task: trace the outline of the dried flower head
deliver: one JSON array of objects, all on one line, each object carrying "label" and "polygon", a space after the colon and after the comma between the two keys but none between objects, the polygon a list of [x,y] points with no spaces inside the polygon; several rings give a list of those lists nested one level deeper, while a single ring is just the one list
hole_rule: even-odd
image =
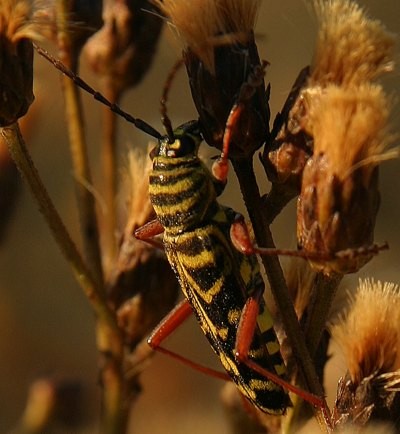
[{"label": "dried flower head", "polygon": [[6,126],[15,122],[26,113],[34,98],[32,89],[33,83],[33,50],[30,40],[38,36],[37,27],[30,19],[31,13],[31,7],[29,1],[19,0],[3,0],[0,4],[0,93],[1,97],[0,102],[0,126]]},{"label": "dried flower head", "polygon": [[392,70],[394,65],[392,58],[393,54],[394,38],[379,21],[370,19],[359,5],[349,0],[314,0],[313,4],[318,23],[318,32],[314,56],[309,75],[297,97],[288,111],[283,110],[284,122],[280,130],[274,134],[275,140],[271,148],[266,149],[263,156],[263,160],[269,179],[275,183],[283,183],[288,187],[297,192],[305,162],[312,153],[312,138],[304,128],[305,122],[310,127],[312,121],[309,117],[309,107],[307,101],[317,99],[320,94],[325,92],[326,87],[334,85],[344,88],[354,88],[378,78],[381,74]]},{"label": "dried flower head", "polygon": [[310,79],[310,86],[326,87],[329,83],[344,86],[356,86],[375,79],[384,72],[391,71],[393,67],[392,54],[393,56],[394,39],[393,35],[389,34],[380,21],[370,19],[358,4],[349,0],[314,0],[314,7],[318,21],[318,33]]},{"label": "dried flower head", "polygon": [[157,0],[156,3],[167,16],[183,41],[183,56],[187,71],[192,95],[198,113],[202,134],[209,145],[222,149],[223,138],[229,114],[234,105],[240,103],[244,108],[233,128],[229,149],[229,157],[250,157],[265,141],[269,132],[269,107],[263,77],[264,75],[254,38],[254,27],[260,0],[205,0],[200,1],[170,0]]},{"label": "dried flower head", "polygon": [[38,24],[33,20],[31,18],[35,10],[29,1],[25,0],[2,0],[0,7],[0,31],[2,42],[3,44],[8,39],[8,44],[16,49],[17,43],[23,39],[38,39],[40,34]]},{"label": "dried flower head", "polygon": [[[331,85],[326,88],[323,93],[310,97],[307,122],[305,128],[315,142],[313,156],[308,161],[303,172],[302,187],[298,203],[298,240],[300,247],[310,253],[332,255],[341,250],[355,249],[372,244],[375,221],[379,205],[378,176],[378,164],[389,157],[394,157],[393,153],[383,153],[389,141],[386,126],[389,113],[389,104],[381,87],[377,85],[368,84],[348,89]],[[334,259],[327,262],[313,261],[314,266],[328,274],[332,272],[344,273],[356,271],[373,256],[369,254]]]},{"label": "dried flower head", "polygon": [[375,167],[385,159],[384,152],[388,145],[389,139],[387,131],[387,126],[390,104],[381,86],[365,84],[357,87],[346,89],[332,85],[328,86],[324,91],[322,95],[312,98],[309,107],[309,114],[303,128],[313,137],[314,156],[324,155],[327,160],[326,173],[329,178],[336,177],[343,182],[357,169],[361,169],[364,185],[369,185],[371,175]]},{"label": "dried flower head", "polygon": [[246,43],[252,36],[259,7],[260,0],[195,0],[191,1],[179,0],[154,0],[154,2],[167,17],[177,34],[183,45],[185,50],[190,49],[203,63],[209,71],[214,71],[215,64],[214,51],[215,47],[227,44],[232,45],[239,43]]},{"label": "dried flower head", "polygon": [[358,289],[347,313],[332,329],[332,336],[342,348],[348,368],[348,375],[339,385],[337,401],[335,407],[335,419],[340,423],[351,421],[358,424],[363,425],[371,420],[378,420],[399,423],[398,418],[400,403],[400,291],[398,285],[391,283],[382,283],[367,279],[359,283]]},{"label": "dried flower head", "polygon": [[331,329],[333,337],[341,347],[344,353],[352,382],[359,385],[363,379],[372,376],[379,376],[386,373],[398,371],[400,367],[400,289],[398,285],[367,279],[360,280],[358,289],[345,316],[335,325]]}]

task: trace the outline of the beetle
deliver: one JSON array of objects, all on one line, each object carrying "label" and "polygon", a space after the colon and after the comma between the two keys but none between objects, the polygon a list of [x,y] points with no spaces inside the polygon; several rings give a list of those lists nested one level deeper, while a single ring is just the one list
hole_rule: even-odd
[{"label": "beetle", "polygon": [[[284,377],[285,369],[273,325],[273,320],[263,300],[264,285],[256,258],[251,253],[260,251],[271,254],[281,254],[279,250],[266,252],[255,248],[239,251],[242,243],[232,239],[231,233],[247,233],[241,217],[234,211],[219,204],[217,197],[223,189],[227,176],[215,178],[198,157],[198,149],[203,139],[201,128],[197,121],[188,122],[164,136],[144,121],[133,117],[109,101],[40,47],[35,46],[36,50],[62,72],[68,76],[79,86],[93,95],[98,100],[141,130],[158,140],[158,144],[150,155],[153,162],[153,170],[150,176],[150,196],[158,219],[137,230],[135,234],[139,239],[146,239],[164,231],[164,246],[167,257],[178,279],[185,298],[160,324],[148,341],[153,348],[183,361],[200,370],[224,379],[231,378],[245,397],[249,399],[259,410],[277,415],[283,414],[291,402],[286,391],[293,392],[312,404],[329,412],[324,399],[303,390],[287,382]],[[162,341],[193,312],[228,375],[224,375],[196,364],[160,346]],[[228,145],[236,114],[240,114],[244,106],[237,106],[239,110],[233,110],[229,116],[222,159],[215,163],[217,167],[226,165]]]}]

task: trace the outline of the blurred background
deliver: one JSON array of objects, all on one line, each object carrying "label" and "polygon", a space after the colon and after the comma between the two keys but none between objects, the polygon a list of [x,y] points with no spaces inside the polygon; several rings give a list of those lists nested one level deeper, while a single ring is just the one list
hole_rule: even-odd
[{"label": "blurred background", "polygon": [[[26,187],[22,185],[20,195],[0,247],[0,432],[8,432],[17,421],[24,407],[28,388],[35,378],[45,376],[81,382],[83,388],[84,424],[79,428],[66,428],[65,432],[89,433],[96,432],[96,420],[99,410],[98,378],[93,315],[87,302],[53,240]],[[143,392],[132,413],[131,434],[144,433],[229,433],[220,401],[221,383],[191,370],[161,355],[156,355],[142,377]],[[29,129],[26,138],[39,171],[71,233],[78,240],[77,218],[58,71],[42,59],[36,57],[35,88],[36,100],[30,114]],[[269,61],[266,78],[271,84],[271,111],[273,117],[281,107],[297,74],[311,60],[316,32],[315,19],[306,1],[292,0],[263,0],[256,30],[260,57]],[[400,283],[399,263],[400,259],[400,166],[398,160],[383,163],[381,173],[382,202],[375,235],[376,242],[389,241],[390,250],[379,255],[357,275],[346,278],[344,285],[350,290],[355,288],[358,277],[370,276],[382,280]],[[121,106],[136,117],[142,118],[160,130],[159,100],[167,74],[180,53],[179,45],[166,26],[153,66],[141,84],[126,94]],[[194,321],[190,321],[169,340],[168,346],[199,362],[216,367],[218,363]],[[168,107],[174,126],[196,117],[183,69],[174,81]],[[372,16],[382,21],[390,31],[400,34],[400,2],[396,0],[369,0],[360,2]],[[84,96],[93,173],[96,183],[99,163],[100,105],[88,96]],[[295,202],[274,223],[273,231],[277,247],[295,247]],[[122,149],[147,145],[147,136],[121,121],[120,142]],[[220,201],[243,212],[235,180],[231,179]],[[398,69],[385,78],[385,86],[389,93],[398,94],[400,82]],[[333,386],[345,367],[339,356],[329,363],[335,374],[329,378]],[[398,96],[394,100],[392,123],[394,132],[399,131],[400,115]],[[96,80],[82,61],[81,75],[96,87]],[[269,185],[259,185],[265,193]],[[396,61],[400,62],[398,45]],[[207,155],[216,155],[214,149]]]}]

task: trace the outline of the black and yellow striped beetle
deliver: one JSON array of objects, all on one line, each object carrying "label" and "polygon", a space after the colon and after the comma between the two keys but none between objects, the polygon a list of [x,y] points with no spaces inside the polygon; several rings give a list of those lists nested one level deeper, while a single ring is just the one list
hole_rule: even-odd
[{"label": "black and yellow striped beetle", "polygon": [[[245,397],[263,412],[279,415],[283,414],[291,402],[286,391],[291,391],[314,405],[322,408],[326,406],[324,399],[308,393],[285,381],[285,367],[280,352],[280,347],[273,326],[273,320],[263,300],[264,285],[255,256],[243,254],[236,249],[230,236],[233,225],[244,225],[234,210],[220,205],[216,198],[223,188],[224,180],[216,180],[198,156],[198,147],[203,140],[198,121],[188,122],[173,131],[173,135],[163,136],[142,120],[134,118],[110,102],[41,48],[35,47],[39,53],[86,91],[140,129],[158,140],[158,144],[150,155],[153,162],[153,169],[150,175],[150,198],[158,219],[138,229],[135,234],[141,240],[164,232],[163,239],[166,255],[178,279],[185,298],[159,325],[149,339],[150,345],[155,349],[168,354],[204,372],[226,379],[231,378]],[[228,375],[202,367],[160,346],[162,341],[178,327],[193,311],[200,326],[220,360]]]},{"label": "black and yellow striped beetle", "polygon": [[[169,137],[160,138],[158,146],[152,151],[153,170],[150,175],[150,197],[160,225],[151,224],[151,232],[144,227],[135,233],[141,238],[163,231],[163,241],[166,255],[176,274],[186,299],[183,306],[169,316],[152,335],[150,343],[156,350],[162,340],[176,327],[170,325],[185,318],[193,310],[202,329],[225,369],[244,395],[260,409],[269,413],[282,414],[289,404],[289,398],[282,388],[237,359],[237,344],[241,318],[245,318],[246,306],[250,305],[249,300],[256,300],[258,307],[257,324],[249,345],[249,358],[261,367],[277,376],[284,374],[285,369],[279,350],[279,344],[272,326],[272,320],[262,300],[264,286],[255,256],[244,256],[235,249],[230,238],[230,229],[237,215],[232,209],[224,207],[218,203],[214,181],[209,171],[197,156],[202,137],[197,122],[188,122],[174,131],[174,140],[171,144]],[[191,305],[191,311],[184,307],[187,303]],[[242,323],[242,329],[246,331],[246,324]]]}]

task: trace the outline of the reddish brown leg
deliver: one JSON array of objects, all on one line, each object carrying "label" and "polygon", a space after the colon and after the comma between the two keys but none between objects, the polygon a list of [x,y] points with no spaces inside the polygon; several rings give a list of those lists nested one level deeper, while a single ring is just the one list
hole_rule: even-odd
[{"label": "reddish brown leg", "polygon": [[243,104],[238,103],[233,106],[229,115],[227,121],[225,128],[223,139],[223,146],[220,157],[216,160],[212,166],[212,172],[214,177],[219,181],[225,183],[227,179],[229,166],[228,159],[229,146],[234,129],[234,127],[238,120],[244,108]]},{"label": "reddish brown leg", "polygon": [[352,259],[357,256],[362,255],[376,255],[382,250],[386,250],[388,247],[387,243],[380,245],[375,244],[368,246],[364,246],[357,249],[348,249],[339,251],[331,254],[320,252],[309,252],[301,250],[282,249],[272,248],[262,248],[255,245],[251,239],[247,226],[242,215],[238,214],[230,229],[230,234],[232,242],[236,249],[246,255],[258,254],[263,255],[276,255],[298,257],[311,260],[322,261],[327,261],[335,259],[340,259],[347,258]]},{"label": "reddish brown leg", "polygon": [[140,227],[135,230],[134,234],[135,238],[145,242],[159,249],[163,250],[163,244],[159,241],[152,238],[162,233],[163,233],[164,229],[158,219],[154,219]]},{"label": "reddish brown leg", "polygon": [[192,312],[192,309],[187,300],[183,300],[162,320],[152,333],[148,340],[150,347],[155,350],[165,354],[194,369],[210,376],[227,381],[230,381],[230,377],[226,374],[207,367],[205,367],[182,356],[165,348],[161,347],[161,343],[183,323],[189,316]]},{"label": "reddish brown leg", "polygon": [[268,62],[263,61],[262,64],[255,68],[252,74],[248,77],[248,81],[242,84],[237,101],[233,106],[227,119],[223,139],[221,154],[219,158],[213,163],[212,170],[213,176],[219,181],[225,184],[228,174],[228,158],[229,148],[234,130],[242,113],[251,97],[253,96],[256,89],[262,82]]},{"label": "reddish brown leg", "polygon": [[332,427],[330,411],[324,397],[320,397],[301,389],[294,385],[287,382],[277,375],[262,367],[248,357],[250,346],[253,339],[256,326],[260,300],[262,297],[262,291],[258,291],[253,297],[248,298],[242,312],[237,332],[235,347],[235,354],[237,359],[259,374],[284,388],[284,389],[297,395],[314,406],[322,410],[326,422],[329,427]]}]

